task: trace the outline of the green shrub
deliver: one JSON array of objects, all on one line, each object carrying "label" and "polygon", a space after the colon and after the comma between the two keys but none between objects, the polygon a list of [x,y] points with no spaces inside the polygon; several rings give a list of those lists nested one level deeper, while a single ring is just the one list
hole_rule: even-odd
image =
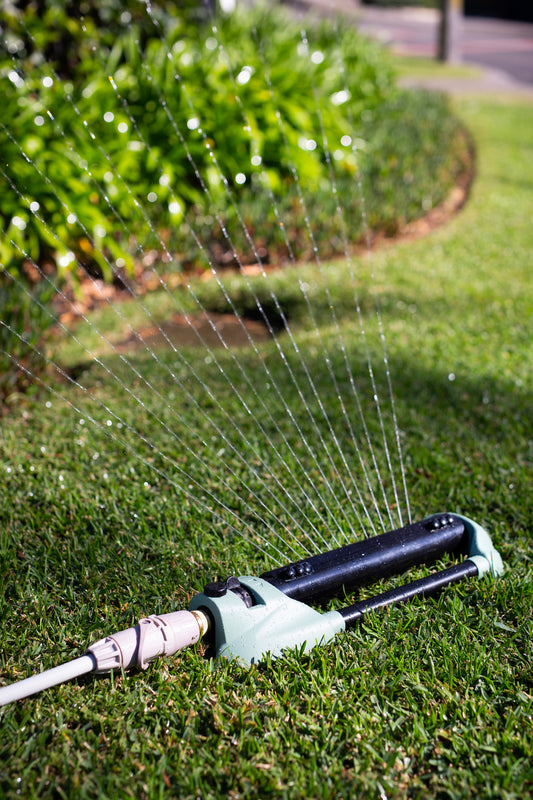
[{"label": "green shrub", "polygon": [[[218,22],[218,35],[225,49],[221,52],[210,28],[192,27],[186,16],[174,17],[161,12],[157,26],[147,17],[141,26],[135,19],[117,34],[115,24],[86,24],[85,37],[70,62],[61,48],[57,63],[37,55],[50,52],[50,34],[44,33],[39,51],[37,34],[28,46],[26,30],[36,29],[31,7],[21,14],[20,53],[14,44],[2,60],[2,81],[5,99],[1,145],[6,155],[5,175],[12,188],[0,196],[0,213],[9,230],[0,252],[3,263],[30,258],[40,263],[53,252],[58,266],[72,269],[77,262],[99,270],[108,279],[117,267],[131,269],[138,249],[161,248],[161,237],[172,252],[181,247],[183,217],[188,211],[213,216],[213,203],[221,220],[232,214],[221,172],[225,177],[238,205],[266,179],[280,197],[297,170],[303,192],[310,196],[329,180],[322,138],[334,144],[353,129],[352,120],[387,97],[393,89],[391,67],[380,50],[351,31],[338,32],[333,25],[323,25],[315,32],[312,52],[320,54],[315,63],[303,46],[300,26],[278,11],[235,14]],[[45,21],[55,18],[57,39],[63,41],[59,25],[78,43],[81,22],[60,14],[52,3]],[[339,166],[351,175],[355,166],[350,149],[346,147]],[[16,19],[9,19],[12,43]]]}]

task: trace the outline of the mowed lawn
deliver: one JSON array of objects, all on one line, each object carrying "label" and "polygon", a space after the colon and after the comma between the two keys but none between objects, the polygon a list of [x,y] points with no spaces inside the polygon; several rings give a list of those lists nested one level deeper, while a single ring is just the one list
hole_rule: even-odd
[{"label": "mowed lawn", "polygon": [[[0,797],[126,798],[354,797],[523,798],[532,795],[532,619],[531,545],[533,433],[532,257],[533,105],[511,99],[465,98],[454,102],[476,143],[476,179],[466,206],[452,221],[423,238],[385,247],[360,260],[361,275],[374,272],[386,337],[413,517],[448,509],[472,516],[489,530],[507,565],[504,577],[456,587],[435,601],[417,602],[379,614],[327,646],[248,669],[209,661],[196,649],[153,664],[147,672],[76,681],[0,710]],[[202,505],[174,490],[165,476],[166,463],[125,432],[126,448],[105,435],[106,408],[121,403],[121,414],[179,463],[183,454],[167,432],[131,406],[117,382],[101,369],[90,369],[84,379],[102,406],[64,382],[55,387],[80,413],[44,388],[1,420],[0,579],[0,680],[3,684],[79,655],[90,642],[151,613],[183,608],[208,579],[265,568],[265,557]],[[339,261],[330,267],[331,290],[355,371],[361,360],[345,295],[347,265]],[[318,386],[329,385],[315,331],[295,316],[295,336],[314,367]],[[150,357],[138,355],[135,363],[165,397],[152,404],[172,427],[161,369]],[[184,440],[192,447],[204,423],[191,405],[181,408]],[[318,294],[314,298],[322,336],[334,351],[335,333]],[[260,450],[257,423],[236,407],[235,418]],[[224,385],[212,362],[197,367],[214,393]],[[218,486],[208,467],[188,466],[199,484]],[[243,464],[229,451],[227,458],[229,490]],[[280,297],[291,291],[289,272],[275,285]],[[113,370],[122,375],[120,359],[109,357]],[[236,512],[246,521],[245,497]],[[315,266],[303,268],[312,285]],[[91,417],[103,424],[103,431],[90,425]]]}]

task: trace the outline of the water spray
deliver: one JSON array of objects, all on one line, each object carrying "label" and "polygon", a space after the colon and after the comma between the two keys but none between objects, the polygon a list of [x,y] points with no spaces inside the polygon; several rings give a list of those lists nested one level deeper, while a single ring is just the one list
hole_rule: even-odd
[{"label": "water spray", "polygon": [[[417,597],[429,597],[462,580],[487,574],[497,577],[503,572],[503,562],[488,533],[476,522],[457,514],[437,514],[418,522],[265,572],[258,577],[242,576],[207,584],[203,592],[193,598],[188,609],[144,618],[135,626],[103,638],[90,646],[82,657],[0,689],[0,706],[29,696],[45,689],[91,672],[99,674],[135,667],[145,669],[156,656],[170,656],[205,637],[211,652],[218,658],[234,659],[249,665],[260,662],[269,654],[274,658],[282,657],[287,650],[298,648],[305,652],[332,639],[336,634],[356,626],[369,612]],[[445,555],[455,558],[452,566],[339,609],[322,613],[310,605],[348,594],[367,584],[401,573],[412,567],[435,562]]]}]

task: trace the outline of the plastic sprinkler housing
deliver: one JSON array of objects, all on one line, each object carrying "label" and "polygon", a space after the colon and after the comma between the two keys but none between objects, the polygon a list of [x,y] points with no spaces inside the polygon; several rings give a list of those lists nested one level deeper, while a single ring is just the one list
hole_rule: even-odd
[{"label": "plastic sprinkler housing", "polygon": [[[189,609],[144,618],[136,625],[95,642],[80,658],[0,689],[0,706],[29,696],[44,689],[91,672],[101,673],[133,667],[145,669],[156,656],[170,656],[208,636],[218,657],[236,659],[245,664],[254,664],[267,656],[280,657],[289,649],[298,648],[308,652],[315,646],[329,641],[338,633],[354,626],[367,614],[386,606],[413,598],[431,596],[464,579],[486,575],[499,576],[503,571],[503,563],[488,534],[479,524],[458,514],[436,514],[421,521],[265,572],[260,577],[246,576],[211,583],[191,601]],[[347,594],[364,585],[405,571],[411,567],[435,562],[447,553],[456,561],[447,568],[340,609],[321,613],[309,604]]]}]

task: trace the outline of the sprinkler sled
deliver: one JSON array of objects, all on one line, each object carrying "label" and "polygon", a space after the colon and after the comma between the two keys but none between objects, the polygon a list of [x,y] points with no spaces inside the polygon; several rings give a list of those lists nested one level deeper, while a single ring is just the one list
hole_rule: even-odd
[{"label": "sprinkler sled", "polygon": [[[327,643],[338,633],[353,627],[369,612],[416,597],[433,596],[448,586],[467,578],[502,574],[503,563],[487,532],[475,522],[459,514],[435,514],[419,522],[265,572],[259,577],[243,576],[210,583],[190,602],[189,609],[144,618],[135,626],[106,637],[91,645],[82,657],[0,689],[0,706],[90,672],[101,673],[133,667],[145,669],[150,661],[161,655],[169,656],[205,638],[216,656],[251,664],[262,661],[268,653],[275,658],[283,656],[285,650],[297,647],[307,652],[317,645]],[[440,571],[345,607],[322,613],[308,604],[342,596],[374,581],[402,573],[410,567],[435,562],[445,554],[463,559]]]}]

